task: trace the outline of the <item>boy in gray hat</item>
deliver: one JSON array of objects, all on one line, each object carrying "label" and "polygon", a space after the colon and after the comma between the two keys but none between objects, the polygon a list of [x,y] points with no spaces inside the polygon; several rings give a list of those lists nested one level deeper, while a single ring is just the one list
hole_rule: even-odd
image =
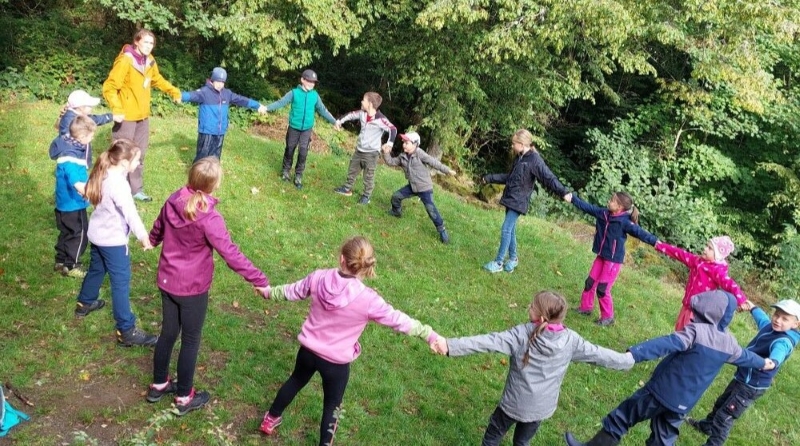
[{"label": "boy in gray hat", "polygon": [[747,350],[764,357],[768,357],[777,365],[774,369],[767,371],[752,368],[738,367],[733,378],[714,404],[713,408],[703,420],[697,420],[689,417],[686,422],[693,428],[709,437],[704,446],[719,446],[724,444],[734,424],[755,401],[762,396],[771,385],[775,376],[800,339],[800,304],[787,298],[771,306],[775,309],[771,318],[761,309],[748,300],[742,305],[741,309],[750,311],[759,331],[747,346]]},{"label": "boy in gray hat", "polygon": [[268,112],[275,111],[291,103],[289,115],[289,123],[286,136],[286,142],[281,175],[282,180],[287,182],[291,181],[290,174],[295,151],[299,146],[299,152],[295,169],[294,185],[298,189],[302,189],[302,180],[313,127],[315,122],[315,112],[320,114],[325,120],[332,124],[337,122],[324,105],[315,87],[318,81],[317,73],[307,68],[301,76],[299,85],[287,93],[279,100],[266,106]]}]

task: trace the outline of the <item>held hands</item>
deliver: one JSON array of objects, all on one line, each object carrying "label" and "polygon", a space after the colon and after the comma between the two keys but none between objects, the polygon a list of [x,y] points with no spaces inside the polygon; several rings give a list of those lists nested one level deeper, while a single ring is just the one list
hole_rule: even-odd
[{"label": "held hands", "polygon": [[435,353],[442,355],[447,355],[449,350],[448,349],[447,342],[445,338],[440,336],[434,341],[430,345],[431,350]]},{"label": "held hands", "polygon": [[572,198],[573,196],[571,192],[563,196],[563,200],[569,203],[573,202],[572,201]]},{"label": "held hands", "polygon": [[392,144],[386,143],[382,146],[382,150],[385,152],[391,151],[392,147]]},{"label": "held hands", "polygon": [[768,371],[773,370],[776,366],[775,362],[769,358],[766,358],[765,361],[765,365],[763,369],[761,370],[765,371]]},{"label": "held hands", "polygon": [[457,172],[455,170],[451,169],[449,175],[452,176],[456,176],[457,174]]},{"label": "held hands", "polygon": [[141,242],[144,251],[152,250],[154,248],[150,242],[148,238],[141,240]]},{"label": "held hands", "polygon": [[261,296],[264,299],[270,299],[270,294],[271,288],[268,284],[266,287],[254,287],[254,290],[256,294]]},{"label": "held hands", "polygon": [[342,127],[341,123],[337,121],[334,125],[334,129],[338,131],[339,131],[343,128]]},{"label": "held hands", "polygon": [[112,115],[112,118],[115,123],[120,123],[124,121],[125,115],[123,114],[116,114]]},{"label": "held hands", "polygon": [[742,311],[752,311],[755,307],[755,305],[749,300],[748,300],[739,305],[738,309]]},{"label": "held hands", "polygon": [[257,110],[258,113],[264,115],[262,114],[267,114],[267,107],[261,104]]}]

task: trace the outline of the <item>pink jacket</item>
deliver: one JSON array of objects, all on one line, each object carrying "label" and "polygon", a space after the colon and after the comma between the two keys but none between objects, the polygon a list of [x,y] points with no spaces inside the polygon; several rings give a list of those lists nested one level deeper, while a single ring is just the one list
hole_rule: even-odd
[{"label": "pink jacket", "polygon": [[655,246],[656,250],[686,265],[689,271],[683,302],[683,307],[690,308],[691,297],[697,294],[717,289],[721,289],[734,295],[738,305],[744,302],[748,299],[736,282],[728,274],[728,264],[724,262],[709,261],[680,248],[658,241]]},{"label": "pink jacket", "polygon": [[327,361],[339,364],[345,364],[353,361],[361,354],[361,347],[358,341],[368,322],[372,321],[406,334],[423,338],[429,343],[435,341],[439,336],[431,327],[423,324],[400,311],[396,310],[372,289],[363,284],[358,278],[343,275],[336,269],[316,270],[300,281],[286,285],[272,288],[271,297],[280,297],[294,301],[312,297],[308,315],[297,338],[302,345]]}]

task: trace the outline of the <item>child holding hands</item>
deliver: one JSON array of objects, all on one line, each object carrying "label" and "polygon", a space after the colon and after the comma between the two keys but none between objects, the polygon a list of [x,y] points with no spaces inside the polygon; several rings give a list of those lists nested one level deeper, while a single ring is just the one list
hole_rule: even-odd
[{"label": "child holding hands", "polygon": [[295,301],[310,298],[310,310],[298,336],[301,346],[297,355],[295,367],[289,379],[283,384],[269,409],[265,414],[259,430],[270,436],[282,422],[282,413],[317,371],[322,378],[323,398],[323,411],[319,429],[320,435],[319,446],[332,444],[337,426],[333,411],[340,407],[350,374],[350,364],[361,354],[361,346],[358,341],[368,322],[372,321],[409,335],[423,339],[432,347],[439,336],[432,328],[395,309],[373,290],[365,285],[362,280],[369,277],[374,277],[376,260],[372,246],[367,239],[357,236],[348,240],[341,246],[338,269],[317,270],[298,282],[271,288],[268,294],[269,298]]},{"label": "child holding hands", "polygon": [[613,369],[628,370],[635,364],[630,353],[620,353],[588,343],[578,334],[562,325],[568,306],[563,296],[551,291],[542,291],[535,295],[528,309],[529,322],[518,325],[506,331],[462,338],[441,338],[433,345],[436,352],[450,356],[461,356],[475,353],[496,352],[510,355],[508,375],[500,402],[491,416],[482,442],[482,446],[495,446],[500,444],[507,431],[515,425],[513,444],[517,446],[527,446],[537,431],[542,421],[551,417],[557,408],[561,385],[570,362],[586,362]]},{"label": "child holding hands", "polygon": [[[70,125],[77,116],[84,116],[89,118],[98,126],[104,125],[113,122],[112,113],[108,113],[99,115],[91,113],[93,108],[100,103],[100,98],[91,96],[85,90],[75,90],[69,95],[67,104],[62,109],[56,124],[60,136],[70,136]],[[93,160],[91,146],[89,143],[86,155],[88,169],[92,167]]]}]

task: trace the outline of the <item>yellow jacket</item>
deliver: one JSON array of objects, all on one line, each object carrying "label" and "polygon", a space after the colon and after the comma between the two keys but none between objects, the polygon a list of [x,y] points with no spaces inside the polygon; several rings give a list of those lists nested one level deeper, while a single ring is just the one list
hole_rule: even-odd
[{"label": "yellow jacket", "polygon": [[160,73],[153,55],[148,55],[144,64],[138,63],[135,51],[131,45],[125,45],[115,60],[111,70],[103,86],[102,92],[114,115],[124,115],[125,121],[138,121],[148,118],[150,114],[151,94],[151,87],[157,88],[170,96],[175,100],[179,100],[181,96],[180,90],[168,82]]}]

